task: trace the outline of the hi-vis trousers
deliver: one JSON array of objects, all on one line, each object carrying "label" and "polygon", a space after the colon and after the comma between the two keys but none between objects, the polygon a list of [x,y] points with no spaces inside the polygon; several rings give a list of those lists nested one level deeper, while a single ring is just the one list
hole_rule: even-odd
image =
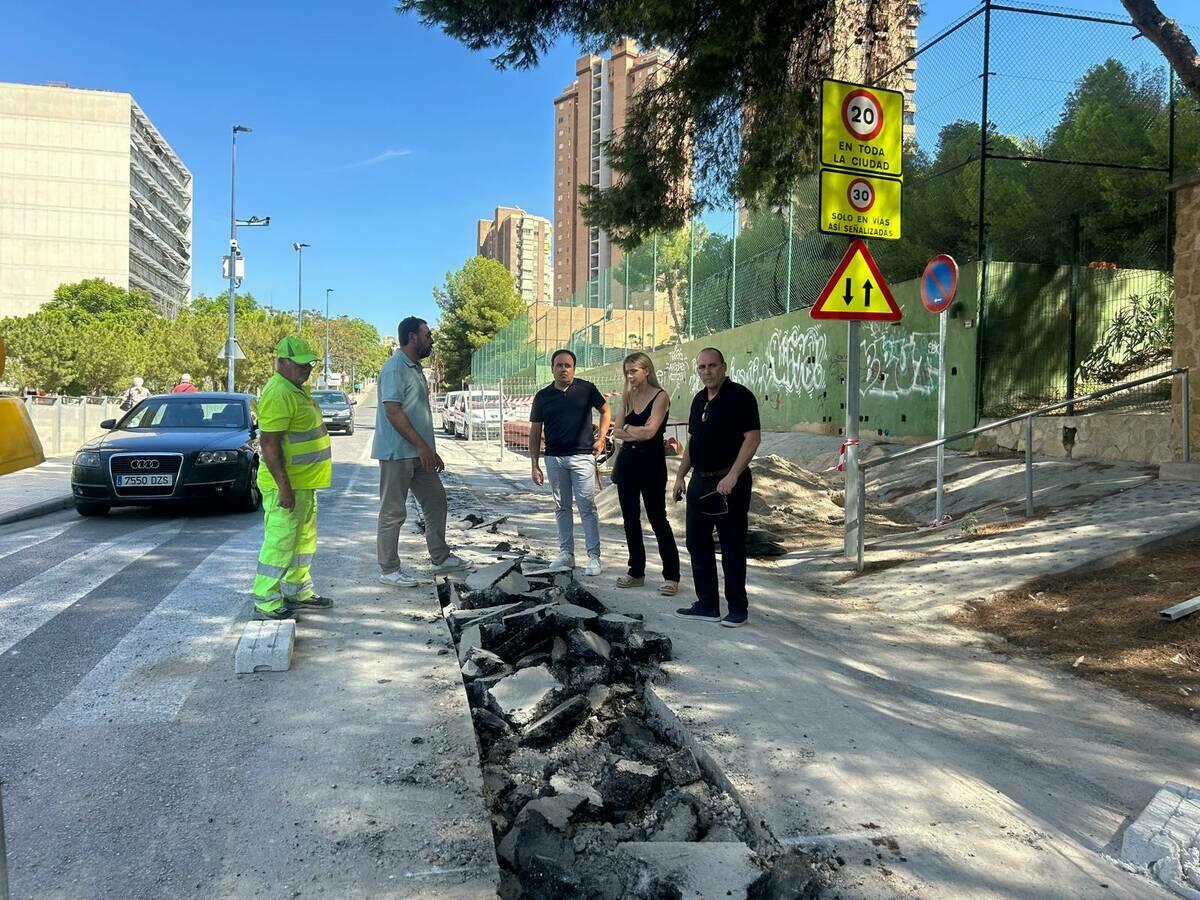
[{"label": "hi-vis trousers", "polygon": [[293,490],[295,505],[291,511],[278,507],[278,490],[263,488],[264,538],[259,556],[253,591],[264,605],[306,600],[315,595],[309,569],[317,546],[317,499],[315,490]]}]

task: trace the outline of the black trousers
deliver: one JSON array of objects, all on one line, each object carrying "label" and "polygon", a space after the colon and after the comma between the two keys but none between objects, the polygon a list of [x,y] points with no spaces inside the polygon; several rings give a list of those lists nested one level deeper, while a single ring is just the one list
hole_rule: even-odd
[{"label": "black trousers", "polygon": [[719,538],[728,612],[743,613],[748,611],[746,587],[747,564],[746,541],[751,490],[751,476],[748,468],[742,474],[727,500],[729,512],[714,516],[705,513],[719,512],[724,508],[719,497],[700,498],[714,492],[721,478],[693,473],[688,485],[686,514],[687,542],[698,605],[706,610],[719,613],[720,597],[715,555],[714,528]]},{"label": "black trousers", "polygon": [[678,582],[680,578],[680,561],[677,546],[666,512],[666,489],[667,475],[665,464],[660,468],[651,464],[644,464],[630,456],[620,463],[617,489],[629,553],[628,574],[636,578],[645,577],[646,555],[641,517],[641,507],[643,503],[656,539],[663,570],[663,580]]}]

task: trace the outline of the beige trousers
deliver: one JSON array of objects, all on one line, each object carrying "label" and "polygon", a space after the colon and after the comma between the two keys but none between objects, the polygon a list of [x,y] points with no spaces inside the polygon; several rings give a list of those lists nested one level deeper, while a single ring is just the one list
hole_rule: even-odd
[{"label": "beige trousers", "polygon": [[443,563],[450,554],[446,539],[447,497],[439,475],[423,471],[419,458],[418,459],[380,460],[380,506],[377,535],[377,559],[384,575],[401,569],[398,547],[400,532],[407,516],[407,501],[410,490],[417,500],[425,517],[425,537],[430,557],[435,566]]}]

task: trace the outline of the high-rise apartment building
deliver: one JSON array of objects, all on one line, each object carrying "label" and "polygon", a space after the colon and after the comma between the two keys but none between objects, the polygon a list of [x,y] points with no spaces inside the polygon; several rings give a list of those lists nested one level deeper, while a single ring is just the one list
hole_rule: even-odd
[{"label": "high-rise apartment building", "polygon": [[646,83],[655,78],[666,57],[662,50],[640,51],[633,40],[626,39],[613,46],[608,59],[593,55],[582,56],[576,62],[576,79],[554,101],[554,138],[555,146],[554,203],[555,242],[553,296],[559,302],[581,289],[598,290],[600,272],[619,263],[621,252],[601,229],[588,226],[582,215],[579,185],[588,184],[602,189],[611,187],[614,178],[602,143],[623,127],[631,97]]},{"label": "high-rise apartment building", "polygon": [[[917,61],[909,58],[916,52],[918,45],[917,31],[921,10],[918,0],[836,0],[833,34],[831,44],[833,77],[859,83],[873,83],[882,78],[879,86],[902,92],[904,96],[904,115],[903,138],[906,145],[915,139],[915,99]],[[873,34],[873,40],[864,39],[866,34]]]},{"label": "high-rise apartment building", "polygon": [[164,314],[173,315],[188,302],[191,288],[192,174],[129,94],[58,86],[0,83],[0,317],[29,314],[49,300],[58,285],[98,277],[124,288],[145,290]]},{"label": "high-rise apartment building", "polygon": [[548,219],[530,214],[519,208],[511,207],[496,207],[494,219],[478,219],[476,239],[477,254],[501,262],[513,276],[518,291],[527,304],[548,303],[552,301],[551,224]]}]

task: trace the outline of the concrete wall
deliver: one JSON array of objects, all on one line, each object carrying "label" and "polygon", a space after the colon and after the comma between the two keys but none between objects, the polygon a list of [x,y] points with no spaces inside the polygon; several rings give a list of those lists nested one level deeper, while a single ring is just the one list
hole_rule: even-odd
[{"label": "concrete wall", "polygon": [[[765,431],[813,431],[838,435],[844,429],[847,324],[839,322],[816,322],[805,309],[659,350],[653,354],[660,382],[672,395],[671,417],[686,418],[691,398],[701,387],[694,373],[694,357],[706,346],[715,346],[725,354],[731,378],[750,387],[757,396]],[[916,280],[891,286],[904,316],[898,324],[863,323],[861,350],[862,392],[860,429],[863,436],[926,437],[936,433],[938,370],[938,321],[921,303]],[[975,425],[977,312],[979,287],[979,268],[972,263],[962,269],[948,334],[947,429],[951,432],[971,428]],[[615,390],[622,384],[618,364],[580,371],[580,376],[596,382],[604,390]]]},{"label": "concrete wall", "polygon": [[[1133,411],[1121,413],[1095,413],[1071,417],[1042,417],[1034,420],[1033,447],[1035,456],[1081,459],[1118,460],[1137,463],[1156,464],[1174,459],[1171,447],[1171,417],[1169,413],[1154,411]],[[978,436],[976,448],[982,452],[1025,452],[1025,426],[1022,421]],[[994,420],[982,419],[980,425]]]},{"label": "concrete wall", "polygon": [[0,84],[0,217],[0,317],[29,314],[48,301],[59,284],[98,277],[127,288],[129,273],[130,122],[132,100],[128,94],[15,84]]}]

